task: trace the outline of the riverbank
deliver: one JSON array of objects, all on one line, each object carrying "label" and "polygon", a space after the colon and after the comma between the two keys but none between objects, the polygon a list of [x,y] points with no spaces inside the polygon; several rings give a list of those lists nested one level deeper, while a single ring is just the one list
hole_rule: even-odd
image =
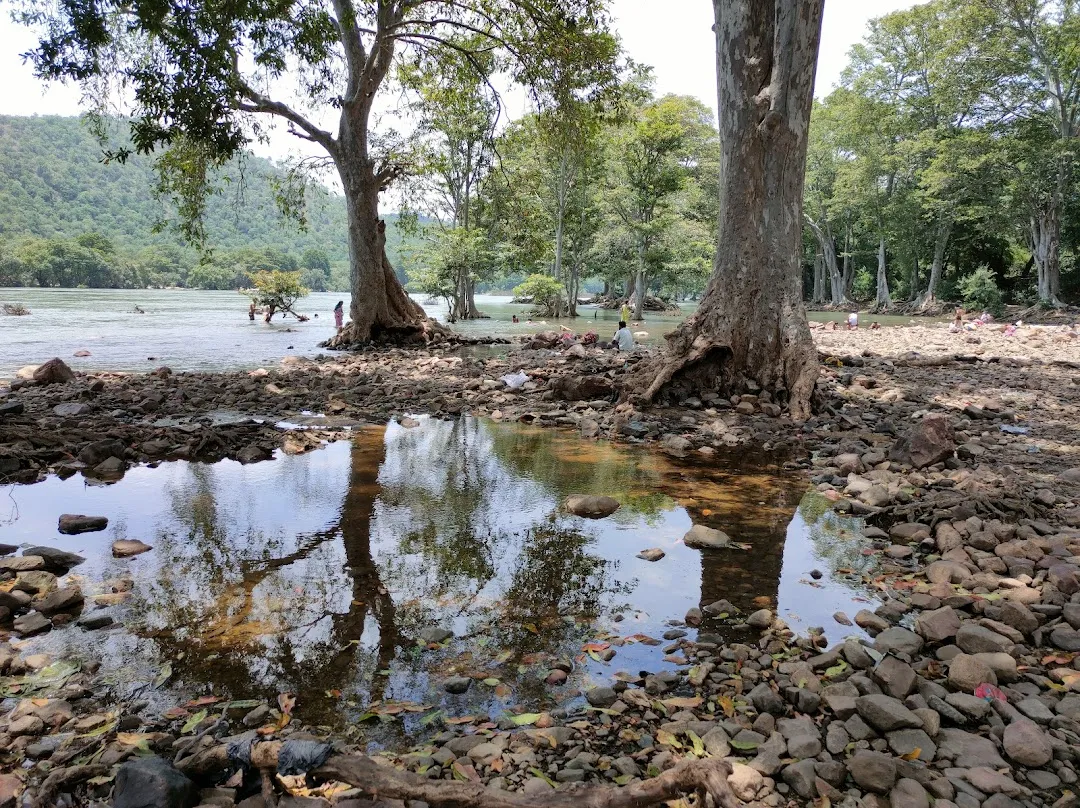
[{"label": "riverbank", "polygon": [[[582,438],[648,443],[664,453],[702,458],[738,446],[782,450],[832,508],[865,518],[861,554],[872,559],[881,608],[835,619],[858,624],[874,637],[872,645],[849,639],[823,651],[817,633],[796,637],[770,610],[737,612],[724,602],[702,604],[671,630],[668,669],[619,676],[585,694],[590,707],[490,721],[481,717],[450,723],[423,750],[380,758],[379,795],[435,801],[430,781],[480,783],[529,795],[541,806],[580,783],[627,785],[668,770],[680,760],[721,760],[733,768],[729,782],[737,798],[770,806],[827,798],[834,803],[952,808],[1069,805],[1080,765],[1080,512],[1078,348],[1076,341],[1044,328],[1008,338],[991,332],[952,335],[944,327],[816,333],[823,361],[820,409],[812,420],[796,428],[767,399],[687,400],[678,409],[641,411],[613,403],[621,380],[637,361],[609,353],[521,348],[494,355],[459,349],[373,352],[289,361],[278,368],[226,374],[85,375],[54,385],[19,388],[0,401],[0,469],[27,482],[49,473],[110,478],[132,463],[227,457],[257,463],[277,449],[307,451],[349,427],[422,413],[451,418],[463,413],[575,430]],[[21,774],[5,774],[0,790],[27,787],[45,804],[62,790],[103,798],[114,785],[113,766],[148,749],[173,761],[202,787],[225,786],[202,800],[235,805],[243,788],[224,752],[224,739],[249,727],[272,726],[274,738],[334,740],[344,752],[352,740],[303,725],[302,705],[180,705],[173,716],[144,715],[137,702],[119,705],[90,671],[58,677],[54,668],[41,690],[7,686],[13,709],[0,723],[0,745],[11,772],[27,757],[40,761]],[[17,675],[51,661],[20,658],[16,631],[0,666]],[[370,791],[373,780],[356,777],[358,792],[322,787],[323,799]],[[530,378],[515,391],[499,379],[521,371]],[[350,779],[340,754],[331,767],[337,778]],[[41,602],[15,596],[17,613]],[[323,430],[280,430],[281,421]],[[736,640],[732,623],[754,633]],[[130,769],[124,783],[146,776]],[[418,776],[395,775],[394,764]]]}]

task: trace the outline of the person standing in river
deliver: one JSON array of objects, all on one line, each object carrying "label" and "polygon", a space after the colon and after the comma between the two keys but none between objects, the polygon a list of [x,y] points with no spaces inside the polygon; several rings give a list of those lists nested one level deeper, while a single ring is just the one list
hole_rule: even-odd
[{"label": "person standing in river", "polygon": [[255,318],[257,309],[254,300],[252,300],[249,306],[248,313],[250,322],[255,320]]},{"label": "person standing in river", "polygon": [[343,301],[338,301],[333,310],[336,328],[338,333],[342,332],[343,326]]}]

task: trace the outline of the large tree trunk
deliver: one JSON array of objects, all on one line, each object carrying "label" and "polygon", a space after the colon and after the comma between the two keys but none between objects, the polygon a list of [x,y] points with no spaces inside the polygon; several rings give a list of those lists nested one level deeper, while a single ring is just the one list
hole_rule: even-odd
[{"label": "large tree trunk", "polygon": [[936,301],[936,293],[944,269],[946,252],[953,227],[953,219],[952,215],[945,215],[939,222],[935,239],[933,260],[926,290],[919,298],[919,307],[925,307],[931,305]]},{"label": "large tree trunk", "polygon": [[882,234],[879,239],[878,260],[876,292],[875,310],[880,311],[886,311],[892,304],[888,282],[887,269],[886,239]]},{"label": "large tree trunk", "polygon": [[1058,296],[1060,280],[1060,233],[1061,227],[1059,211],[1056,199],[1051,199],[1042,209],[1032,215],[1030,226],[1031,249],[1036,269],[1038,298],[1040,302],[1054,306],[1061,306]]},{"label": "large tree trunk", "polygon": [[428,320],[422,307],[410,298],[399,281],[386,255],[386,223],[379,218],[378,205],[380,187],[372,167],[359,147],[359,137],[348,129],[347,119],[343,116],[341,145],[334,156],[346,199],[351,281],[350,322],[328,344],[332,347],[343,347],[356,343],[424,338],[438,329],[433,322]]},{"label": "large tree trunk", "polygon": [[814,287],[812,297],[812,303],[817,304],[824,304],[826,301],[826,291],[827,281],[824,256],[818,253],[815,257],[813,273],[814,283]]},{"label": "large tree trunk", "polygon": [[647,247],[643,238],[639,243],[638,248],[638,262],[635,280],[635,288],[634,305],[632,315],[633,319],[639,321],[643,319],[644,307],[645,300],[647,293],[647,287],[645,281],[645,267]]},{"label": "large tree trunk", "polygon": [[802,198],[808,133],[824,0],[714,0],[721,152],[718,248],[712,275],[699,310],[669,337],[667,356],[647,371],[645,399],[650,401],[662,391],[676,398],[691,391],[744,392],[750,380],[788,404],[793,420],[806,420],[819,368],[802,297],[801,259],[802,237]]},{"label": "large tree trunk", "polygon": [[838,265],[835,241],[828,222],[823,224],[808,220],[811,229],[817,239],[822,252],[823,265],[829,281],[831,301],[834,306],[842,306],[847,300],[846,290],[843,277]]}]

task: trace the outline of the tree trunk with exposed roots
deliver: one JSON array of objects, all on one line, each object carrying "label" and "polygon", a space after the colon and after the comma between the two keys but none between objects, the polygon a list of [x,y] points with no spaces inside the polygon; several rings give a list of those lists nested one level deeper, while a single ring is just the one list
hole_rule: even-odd
[{"label": "tree trunk with exposed roots", "polygon": [[714,0],[721,148],[719,245],[712,274],[699,310],[669,337],[665,357],[644,371],[645,401],[713,391],[728,395],[746,391],[751,380],[787,405],[794,420],[806,420],[819,368],[802,298],[801,259],[803,214],[802,199],[807,141],[824,0]]}]

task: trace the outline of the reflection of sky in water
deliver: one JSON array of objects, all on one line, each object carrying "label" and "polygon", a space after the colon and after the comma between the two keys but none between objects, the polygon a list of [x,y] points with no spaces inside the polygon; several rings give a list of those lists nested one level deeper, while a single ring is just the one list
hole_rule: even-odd
[{"label": "reflection of sky in water", "polygon": [[[89,633],[73,628],[54,631],[31,644],[50,653],[100,657],[122,691],[140,687],[169,659],[180,696],[210,693],[227,698],[270,698],[283,689],[300,692],[303,719],[329,721],[343,713],[355,716],[371,699],[390,698],[442,704],[448,712],[499,711],[509,704],[550,705],[554,693],[541,682],[552,662],[579,656],[582,643],[600,636],[660,635],[691,608],[725,597],[748,612],[767,600],[795,629],[822,624],[832,640],[852,631],[832,622],[834,611],[857,612],[859,592],[828,574],[863,562],[849,524],[809,500],[795,513],[806,484],[768,460],[740,457],[741,469],[720,458],[703,467],[559,433],[463,419],[454,422],[425,420],[420,428],[367,429],[352,443],[337,443],[310,454],[251,465],[172,463],[132,470],[116,485],[89,485],[78,477],[11,489],[19,518],[0,527],[0,541],[43,543],[82,553],[89,560],[74,571],[86,591],[99,593],[101,581],[128,573],[136,579],[132,597],[112,611],[131,629]],[[664,645],[624,644],[609,666],[585,659],[573,686],[608,679],[616,671],[661,670]],[[570,493],[610,494],[624,505],[612,518],[594,521],[560,514],[557,505]],[[680,538],[695,521],[723,529],[754,549],[704,553],[684,547]],[[60,537],[55,520],[61,512],[108,515],[111,525],[102,533]],[[447,697],[439,686],[452,673],[499,678],[500,692],[478,682],[465,697]],[[451,627],[460,638],[443,650],[422,650],[415,644],[421,629],[432,626]],[[155,549],[134,559],[113,560],[108,549],[115,538],[141,538]],[[661,547],[668,555],[655,564],[634,557],[647,547]],[[827,576],[811,587],[809,572],[816,567]],[[154,706],[169,705],[168,692]]]}]

